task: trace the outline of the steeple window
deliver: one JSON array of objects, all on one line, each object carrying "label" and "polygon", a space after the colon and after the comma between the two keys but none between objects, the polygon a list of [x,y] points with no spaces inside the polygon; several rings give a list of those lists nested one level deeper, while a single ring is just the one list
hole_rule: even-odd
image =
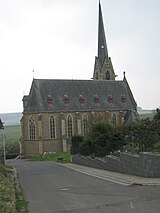
[{"label": "steeple window", "polygon": [[108,70],[106,73],[106,80],[110,80],[110,74]]}]

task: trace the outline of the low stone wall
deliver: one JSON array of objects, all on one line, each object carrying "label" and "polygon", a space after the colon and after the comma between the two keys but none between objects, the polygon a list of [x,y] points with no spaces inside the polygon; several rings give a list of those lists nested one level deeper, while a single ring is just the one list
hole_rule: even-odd
[{"label": "low stone wall", "polygon": [[149,153],[140,153],[138,156],[132,155],[125,153],[120,153],[120,158],[116,158],[112,156],[107,156],[103,158],[94,158],[77,155],[72,156],[72,162],[76,164],[82,165],[90,167],[98,168],[106,170],[128,174],[133,175],[145,177],[160,177],[160,156],[151,154]]}]

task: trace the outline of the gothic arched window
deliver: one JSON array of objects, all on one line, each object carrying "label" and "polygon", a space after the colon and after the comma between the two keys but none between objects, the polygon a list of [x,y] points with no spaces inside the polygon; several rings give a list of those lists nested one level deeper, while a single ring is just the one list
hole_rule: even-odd
[{"label": "gothic arched window", "polygon": [[35,138],[35,122],[33,118],[31,117],[29,121],[29,138],[30,140],[34,140]]},{"label": "gothic arched window", "polygon": [[112,116],[112,122],[113,126],[116,126],[116,115],[114,113]]},{"label": "gothic arched window", "polygon": [[82,121],[83,133],[85,136],[88,132],[88,117],[85,113],[82,118]]},{"label": "gothic arched window", "polygon": [[55,132],[55,120],[53,116],[51,116],[50,119],[50,138],[53,139],[56,137]]},{"label": "gothic arched window", "polygon": [[73,133],[73,125],[72,116],[70,115],[68,115],[67,122],[67,137],[70,138],[72,137]]},{"label": "gothic arched window", "polygon": [[106,80],[110,80],[110,74],[108,70],[106,73]]}]

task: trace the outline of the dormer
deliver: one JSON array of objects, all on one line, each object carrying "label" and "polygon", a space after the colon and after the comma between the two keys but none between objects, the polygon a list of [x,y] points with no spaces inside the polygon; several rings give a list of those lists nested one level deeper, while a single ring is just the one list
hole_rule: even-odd
[{"label": "dormer", "polygon": [[48,95],[47,101],[48,105],[52,105],[53,104],[53,100],[51,96],[52,95]]},{"label": "dormer", "polygon": [[98,104],[100,103],[100,100],[98,96],[96,95],[95,94],[94,99],[95,103]]},{"label": "dormer", "polygon": [[108,101],[109,103],[113,103],[113,99],[112,95],[108,95]]},{"label": "dormer", "polygon": [[69,99],[68,95],[64,95],[64,96],[63,100],[65,104],[69,104]]},{"label": "dormer", "polygon": [[126,104],[127,100],[125,95],[121,95],[121,100],[124,104],[125,102]]},{"label": "dormer", "polygon": [[85,99],[84,99],[83,95],[80,95],[79,100],[80,104],[84,104],[85,103]]}]

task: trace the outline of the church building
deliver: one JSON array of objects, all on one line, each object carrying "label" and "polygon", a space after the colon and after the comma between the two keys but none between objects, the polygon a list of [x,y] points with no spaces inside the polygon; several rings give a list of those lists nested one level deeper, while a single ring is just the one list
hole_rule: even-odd
[{"label": "church building", "polygon": [[106,40],[101,7],[100,2],[99,5],[98,41],[98,54],[95,58],[95,62],[93,76],[93,80],[67,80],[45,79],[33,79],[29,95],[23,97],[23,115],[21,121],[21,129],[22,133],[21,142],[21,154],[27,156],[42,154],[45,152],[65,152],[69,150],[72,136],[77,135],[87,135],[92,129],[93,123],[100,121],[108,122],[110,124],[114,126],[126,125],[135,121],[137,113],[136,109],[137,107],[136,103],[126,78],[125,73],[124,74],[123,80],[115,80],[116,76],[114,70],[111,59],[108,55],[107,45]]}]

